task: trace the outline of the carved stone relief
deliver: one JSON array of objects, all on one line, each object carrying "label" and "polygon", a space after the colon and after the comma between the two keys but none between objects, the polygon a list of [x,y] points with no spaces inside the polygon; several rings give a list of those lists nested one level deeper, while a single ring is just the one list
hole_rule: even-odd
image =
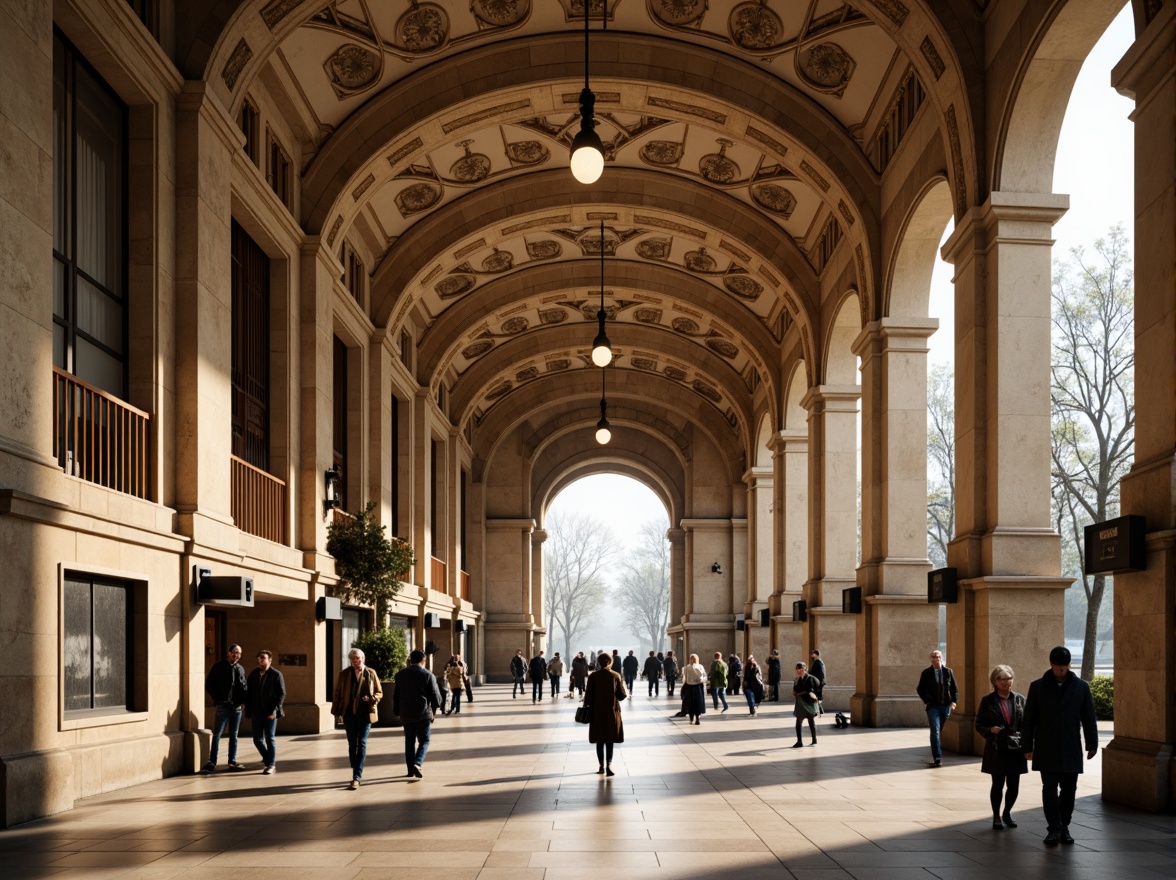
[{"label": "carved stone relief", "polygon": [[684,145],[679,142],[664,140],[651,140],[644,144],[639,151],[639,158],[648,164],[660,167],[671,167],[676,165],[681,159],[684,153]]},{"label": "carved stone relief", "polygon": [[476,283],[475,278],[467,275],[455,275],[443,279],[435,285],[435,291],[442,300],[451,299],[464,294],[474,287]]},{"label": "carved stone relief", "polygon": [[560,308],[552,308],[548,309],[539,309],[539,317],[542,323],[548,325],[561,323],[567,320],[568,316],[568,312],[564,309]]},{"label": "carved stone relief", "polygon": [[731,11],[728,21],[728,31],[732,42],[741,49],[752,51],[760,51],[772,48],[783,40],[784,29],[780,18],[762,1],[758,2],[747,2],[736,5]]},{"label": "carved stone relief", "polygon": [[852,76],[857,63],[840,45],[830,42],[823,42],[797,53],[795,57],[797,74],[813,89],[840,97],[844,92]]},{"label": "carved stone relief", "polygon": [[480,340],[466,346],[461,352],[463,357],[467,360],[473,360],[489,352],[494,346],[494,342],[490,340]]},{"label": "carved stone relief", "polygon": [[724,286],[733,294],[743,299],[752,300],[756,299],[763,293],[763,286],[746,275],[730,275],[723,278]]},{"label": "carved stone relief", "polygon": [[530,0],[472,0],[470,7],[480,27],[508,28],[521,24],[529,17],[531,10]]},{"label": "carved stone relief", "polygon": [[737,357],[739,353],[739,349],[733,344],[727,340],[717,336],[712,336],[705,341],[708,348],[725,358],[729,359],[733,359]]},{"label": "carved stone relief", "polygon": [[464,149],[464,155],[452,164],[449,174],[457,181],[468,184],[476,183],[483,180],[490,174],[491,164],[489,157],[480,153],[471,153],[470,146],[474,141],[466,139],[458,142],[456,145]]},{"label": "carved stone relief", "polygon": [[528,255],[532,260],[545,260],[557,258],[562,255],[562,246],[556,241],[549,239],[544,239],[537,241],[526,241],[526,247]]},{"label": "carved stone relief", "polygon": [[338,48],[324,63],[324,70],[338,98],[342,99],[363,92],[377,83],[383,68],[383,56],[355,43],[346,43]]},{"label": "carved stone relief", "polygon": [[526,140],[507,144],[506,151],[511,162],[516,165],[531,166],[542,164],[548,161],[551,152],[540,142],[535,140]]},{"label": "carved stone relief", "polygon": [[402,47],[409,52],[415,54],[425,54],[443,48],[449,37],[449,21],[445,10],[440,6],[433,3],[419,3],[413,0],[409,9],[402,14],[396,24],[395,32]]},{"label": "carved stone relief", "polygon": [[663,314],[661,309],[645,307],[635,310],[634,317],[638,322],[648,324],[659,324]]},{"label": "carved stone relief", "polygon": [[796,206],[797,200],[791,191],[774,183],[766,183],[752,186],[750,192],[755,203],[766,210],[778,215],[785,219],[790,218]]},{"label": "carved stone relief", "polygon": [[648,260],[664,261],[669,258],[672,244],[672,240],[667,238],[653,237],[644,239],[637,243],[636,248],[637,255]]},{"label": "carved stone relief", "polygon": [[671,27],[684,27],[700,24],[708,8],[707,0],[649,0],[648,9],[655,19]]},{"label": "carved stone relief", "polygon": [[518,316],[507,319],[501,326],[501,333],[508,335],[516,335],[525,331],[529,328],[530,323],[526,317],[521,316]]},{"label": "carved stone relief", "polygon": [[419,183],[411,185],[400,192],[395,199],[398,208],[404,218],[428,209],[439,201],[442,193],[440,187],[427,183]]}]

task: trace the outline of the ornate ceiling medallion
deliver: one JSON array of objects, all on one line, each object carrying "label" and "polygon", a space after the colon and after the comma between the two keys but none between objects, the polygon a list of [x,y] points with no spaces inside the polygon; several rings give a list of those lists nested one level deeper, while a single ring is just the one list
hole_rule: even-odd
[{"label": "ornate ceiling medallion", "polygon": [[508,380],[503,380],[488,391],[485,398],[489,401],[493,401],[503,396],[511,390],[513,384]]},{"label": "ornate ceiling medallion", "polygon": [[449,38],[449,22],[447,14],[441,6],[428,2],[422,3],[412,0],[410,9],[401,15],[396,24],[395,31],[402,47],[409,52],[415,54],[427,54],[444,48]]},{"label": "ornate ceiling medallion", "polygon": [[722,396],[716,389],[701,380],[697,379],[692,383],[692,389],[705,398],[716,403],[720,401]]},{"label": "ornate ceiling medallion", "polygon": [[495,247],[492,254],[487,256],[482,262],[482,268],[484,272],[492,274],[497,274],[508,271],[513,268],[513,254],[508,251],[501,251]]},{"label": "ornate ceiling medallion", "polygon": [[383,55],[354,43],[344,43],[324,63],[324,69],[335,93],[340,100],[367,90],[377,83],[383,70]]},{"label": "ornate ceiling medallion", "polygon": [[547,162],[550,157],[550,152],[541,142],[534,140],[529,140],[506,144],[507,155],[513,165],[532,166],[539,165]]},{"label": "ornate ceiling medallion", "polygon": [[739,349],[729,341],[720,337],[711,337],[706,340],[707,347],[721,356],[728,359],[733,359],[737,357],[739,353]]},{"label": "ornate ceiling medallion", "polygon": [[494,346],[494,342],[490,340],[480,340],[466,346],[461,353],[466,360],[472,360],[482,356],[491,350]]},{"label": "ornate ceiling medallion", "polygon": [[676,332],[686,335],[695,335],[699,333],[701,328],[699,324],[691,319],[683,317],[677,317],[672,320],[671,325]]},{"label": "ornate ceiling medallion", "polygon": [[526,241],[525,244],[528,255],[532,260],[547,260],[557,258],[562,255],[562,246],[556,241],[549,239],[544,239],[537,241]]},{"label": "ornate ceiling medallion", "polygon": [[671,366],[665,366],[662,371],[665,376],[670,379],[676,381],[684,381],[687,377],[686,372],[678,368]]},{"label": "ornate ceiling medallion", "polygon": [[795,68],[798,75],[809,86],[815,90],[836,96],[841,97],[849,83],[856,66],[854,59],[838,44],[825,41],[795,54]]},{"label": "ornate ceiling medallion", "polygon": [[654,18],[669,27],[678,27],[699,26],[708,8],[707,0],[648,0],[648,10]]},{"label": "ornate ceiling medallion", "polygon": [[733,182],[740,176],[739,166],[725,155],[727,147],[734,146],[734,142],[726,138],[717,138],[716,142],[720,147],[719,153],[706,154],[699,161],[699,174],[710,183],[721,185]]},{"label": "ornate ceiling medallion", "polygon": [[472,289],[476,283],[475,278],[465,275],[455,275],[443,279],[435,285],[434,290],[442,300],[451,299],[462,295]]},{"label": "ornate ceiling medallion", "polygon": [[640,159],[648,164],[658,167],[669,167],[676,166],[684,154],[684,144],[679,142],[664,140],[651,140],[642,146],[639,152]]},{"label": "ornate ceiling medallion", "polygon": [[516,375],[516,380],[521,383],[531,381],[539,376],[539,371],[538,367],[532,366],[519,371]]},{"label": "ornate ceiling medallion", "polygon": [[480,182],[490,175],[491,163],[489,157],[480,153],[473,153],[469,150],[474,141],[467,139],[458,142],[456,145],[464,149],[464,156],[455,161],[450,169],[451,177],[459,182],[470,184]]},{"label": "ornate ceiling medallion", "polygon": [[757,299],[763,292],[763,286],[746,275],[730,275],[723,278],[723,283],[729,292],[743,299],[752,300]]},{"label": "ornate ceiling medallion", "polygon": [[638,322],[648,324],[660,324],[663,313],[661,309],[647,307],[636,309],[633,316]]},{"label": "ornate ceiling medallion", "polygon": [[797,201],[795,197],[788,189],[773,183],[765,183],[751,187],[750,193],[753,200],[761,207],[786,219],[790,218],[796,206]]},{"label": "ornate ceiling medallion", "polygon": [[562,308],[552,308],[550,309],[542,309],[538,312],[540,320],[543,324],[550,325],[562,323],[568,319],[568,312]]},{"label": "ornate ceiling medallion", "polygon": [[636,243],[636,254],[645,260],[665,261],[669,259],[672,245],[672,239],[656,237],[650,237]]},{"label": "ornate ceiling medallion", "polygon": [[748,51],[761,51],[771,49],[783,39],[783,25],[779,17],[766,4],[766,0],[756,0],[755,2],[740,3],[733,8],[728,19],[728,29],[731,41],[738,47]]},{"label": "ornate ceiling medallion", "polygon": [[570,359],[566,358],[557,358],[546,361],[546,367],[549,372],[560,372],[570,369],[571,365]]},{"label": "ornate ceiling medallion", "polygon": [[471,0],[470,8],[477,21],[480,28],[508,28],[521,24],[529,17],[531,10],[530,0]]},{"label": "ornate ceiling medallion", "polygon": [[517,316],[507,319],[501,326],[501,333],[507,335],[517,335],[529,329],[530,323],[526,317],[522,316]]},{"label": "ornate ceiling medallion", "polygon": [[440,187],[426,183],[419,183],[408,186],[397,195],[395,199],[396,204],[401,213],[405,218],[430,208],[440,200],[442,192]]},{"label": "ornate ceiling medallion", "polygon": [[697,250],[687,252],[684,257],[684,263],[687,270],[696,273],[707,274],[714,273],[717,268],[717,264],[714,258],[707,254],[705,248],[700,248]]}]

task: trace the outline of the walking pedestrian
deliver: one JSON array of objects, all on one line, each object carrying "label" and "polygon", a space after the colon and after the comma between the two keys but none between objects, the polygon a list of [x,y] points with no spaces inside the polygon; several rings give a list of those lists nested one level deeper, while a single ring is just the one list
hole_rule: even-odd
[{"label": "walking pedestrian", "polygon": [[792,748],[803,748],[802,727],[806,720],[808,724],[811,736],[811,746],[817,746],[817,738],[815,722],[818,700],[817,692],[818,680],[808,672],[807,665],[801,661],[795,665],[796,679],[793,685],[794,707],[794,715],[796,719],[796,742]]},{"label": "walking pedestrian", "polygon": [[940,767],[942,763],[941,738],[941,728],[957,705],[958,689],[952,670],[942,665],[942,653],[936,649],[930,654],[931,665],[922,672],[917,689],[917,693],[924,703],[930,730],[930,743],[933,767]]},{"label": "walking pedestrian", "polygon": [[425,653],[415,649],[409,656],[409,664],[395,675],[393,694],[393,710],[400,718],[403,725],[407,771],[408,777],[423,778],[422,767],[429,747],[431,726],[436,710],[442,705],[437,681],[433,674],[424,667]]},{"label": "walking pedestrian", "polygon": [[543,655],[545,651],[541,650],[530,660],[529,671],[532,684],[532,702],[535,703],[543,700],[543,686],[547,679],[547,662]]},{"label": "walking pedestrian", "polygon": [[231,644],[227,650],[225,659],[216,662],[211,668],[206,678],[205,688],[215,707],[215,714],[209,759],[202,769],[203,774],[215,773],[218,759],[220,741],[227,728],[229,735],[228,767],[236,772],[246,769],[237,759],[239,729],[247,691],[247,680],[245,672],[239,661],[242,653],[240,644]]},{"label": "walking pedestrian", "polygon": [[818,717],[823,715],[823,692],[825,687],[827,674],[825,664],[821,657],[820,650],[814,647],[810,652],[810,657],[809,672],[819,681],[819,686],[817,690],[818,698]]},{"label": "walking pedestrian", "polygon": [[622,662],[622,672],[627,690],[632,691],[639,669],[639,662],[635,655],[633,650],[630,650]]},{"label": "walking pedestrian", "polygon": [[651,650],[645,661],[643,669],[643,677],[648,681],[648,696],[651,698],[659,694],[659,683],[662,672],[662,664],[657,658],[654,651]]},{"label": "walking pedestrian", "polygon": [[713,704],[713,708],[717,711],[720,699],[723,705],[722,713],[727,712],[729,708],[726,699],[726,689],[728,681],[728,664],[723,661],[721,652],[715,652],[713,661],[709,670],[709,679]]},{"label": "walking pedestrian", "polygon": [[764,684],[763,686],[762,672],[754,656],[749,654],[743,669],[743,686],[744,694],[752,716],[757,715],[757,706],[762,701]]},{"label": "walking pedestrian", "polygon": [[[986,740],[980,772],[992,775],[990,794],[994,830],[1018,827],[1010,812],[1019,794],[1020,776],[1028,771],[1022,735],[1025,706],[1025,697],[1013,691],[1014,672],[1008,665],[997,665],[989,676],[994,691],[982,697],[976,715],[975,728]],[[1001,809],[1002,797],[1004,801],[1003,814]]]},{"label": "walking pedestrian", "polygon": [[571,672],[569,688],[569,697],[573,696],[573,691],[578,690],[581,699],[584,694],[587,679],[589,672],[588,665],[588,661],[583,651],[580,651],[572,661],[571,666]]},{"label": "walking pedestrian", "polygon": [[247,683],[245,714],[251,721],[253,741],[259,752],[263,764],[262,775],[272,775],[276,770],[276,723],[284,715],[283,704],[286,691],[283,674],[272,666],[272,652],[266,648],[257,653],[257,667],[250,673]]},{"label": "walking pedestrian", "polygon": [[547,671],[550,683],[550,697],[553,701],[561,694],[561,681],[564,671],[564,664],[559,652],[557,651],[548,665]]},{"label": "walking pedestrian", "polygon": [[683,680],[682,691],[683,708],[686,712],[689,721],[696,725],[700,724],[701,715],[705,713],[705,687],[707,680],[706,670],[698,661],[698,654],[691,654],[688,659],[688,663],[682,667],[682,676]]},{"label": "walking pedestrian", "polygon": [[624,736],[620,704],[628,695],[620,674],[611,669],[611,657],[603,652],[598,659],[598,669],[588,677],[584,700],[590,718],[588,735],[590,743],[595,744],[599,765],[597,773],[610,777],[615,775],[611,766],[614,754],[614,745],[624,743]]},{"label": "walking pedestrian", "polygon": [[664,659],[662,665],[663,674],[667,685],[667,696],[673,697],[676,683],[680,672],[677,662],[672,651],[667,651]]},{"label": "walking pedestrian", "polygon": [[[459,714],[466,676],[466,666],[459,654],[454,654],[442,673],[448,685],[452,698],[452,703],[447,714]],[[446,704],[442,703],[443,709]]]},{"label": "walking pedestrian", "polygon": [[1047,822],[1046,845],[1073,844],[1074,840],[1069,831],[1074,805],[1078,775],[1084,771],[1081,739],[1085,739],[1086,759],[1094,759],[1098,745],[1097,721],[1089,685],[1070,670],[1071,652],[1063,646],[1056,646],[1050,653],[1050,667],[1041,678],[1031,683],[1026,701],[1022,738],[1027,759],[1031,760],[1033,769],[1041,774],[1043,811]]},{"label": "walking pedestrian", "polygon": [[733,653],[728,657],[729,685],[729,693],[733,695],[739,695],[742,682],[743,664],[741,659],[738,654]]},{"label": "walking pedestrian", "polygon": [[782,679],[782,667],[778,649],[772,649],[767,663],[768,675],[768,697],[769,701],[779,701],[779,692]]},{"label": "walking pedestrian", "polygon": [[351,667],[340,671],[334,686],[331,712],[334,717],[341,718],[347,737],[349,761],[352,777],[349,787],[352,791],[358,789],[362,779],[368,738],[371,726],[378,718],[377,706],[383,694],[381,682],[375,671],[366,666],[364,651],[353,647],[348,655]]},{"label": "walking pedestrian", "polygon": [[520,648],[510,662],[510,670],[513,681],[512,698],[517,698],[517,695],[521,693],[525,694],[525,679],[527,672],[527,664],[522,650]]}]

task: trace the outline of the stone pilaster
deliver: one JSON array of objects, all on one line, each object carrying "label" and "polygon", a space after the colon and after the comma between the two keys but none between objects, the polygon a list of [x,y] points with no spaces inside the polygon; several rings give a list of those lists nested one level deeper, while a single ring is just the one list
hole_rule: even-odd
[{"label": "stone pilaster", "polygon": [[927,339],[937,326],[935,319],[885,319],[868,324],[854,343],[854,352],[861,358],[863,382],[862,451],[862,563],[857,572],[857,582],[863,592],[863,613],[857,618],[857,689],[851,705],[854,722],[872,726],[915,726],[925,722],[924,707],[910,686],[925,664],[924,659],[937,641],[937,607],[926,604],[926,573],[930,567],[926,556],[927,456],[926,399]]},{"label": "stone pilaster", "polygon": [[1012,666],[1022,680],[1045,668],[1049,647],[1061,642],[1064,634],[1063,593],[1070,580],[1060,578],[1060,539],[1050,523],[1050,296],[1052,227],[1069,206],[1066,195],[994,192],[985,204],[968,212],[943,248],[944,258],[955,265],[956,317],[956,536],[949,546],[948,560],[960,577],[960,602],[948,606],[947,662],[954,669],[960,688],[959,706],[944,734],[945,747],[970,755],[983,745],[972,726],[979,698],[990,690],[990,669],[1002,663]]},{"label": "stone pilaster", "polygon": [[855,688],[856,646],[856,620],[841,613],[842,591],[855,585],[857,530],[857,414],[860,386],[822,386],[811,387],[800,403],[809,413],[809,575],[803,590],[808,609],[804,652],[818,646],[827,665],[826,708],[847,709]]},{"label": "stone pilaster", "polygon": [[484,576],[486,604],[484,609],[485,666],[488,681],[510,682],[508,663],[516,650],[530,651],[537,621],[533,614],[532,567],[532,534],[536,527],[532,519],[502,519],[488,518],[485,523]]},{"label": "stone pilaster", "polygon": [[1113,71],[1113,83],[1119,91],[1135,99],[1135,166],[1136,170],[1134,248],[1135,313],[1135,374],[1148,380],[1136,382],[1135,460],[1131,471],[1121,482],[1121,513],[1145,516],[1147,531],[1147,569],[1141,572],[1114,576],[1115,665],[1115,735],[1102,759],[1103,798],[1147,810],[1170,810],[1176,801],[1176,710],[1171,696],[1176,690],[1176,366],[1176,297],[1172,275],[1176,259],[1176,126],[1176,5],[1165,3]]},{"label": "stone pilaster", "polygon": [[772,441],[774,478],[773,487],[773,512],[774,542],[772,551],[774,588],[770,598],[772,617],[771,647],[779,649],[786,660],[793,658],[792,663],[808,657],[804,642],[804,625],[792,621],[792,604],[803,597],[803,586],[807,579],[808,563],[808,431],[779,431]]}]

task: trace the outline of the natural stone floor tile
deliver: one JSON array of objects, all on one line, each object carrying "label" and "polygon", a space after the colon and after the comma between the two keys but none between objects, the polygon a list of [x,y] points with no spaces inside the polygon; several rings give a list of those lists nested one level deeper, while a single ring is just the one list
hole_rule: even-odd
[{"label": "natural stone floor tile", "polygon": [[668,721],[679,701],[641,696],[623,704],[627,742],[617,746],[613,778],[596,776],[594,750],[572,718],[571,703],[512,701],[505,686],[486,686],[462,715],[436,724],[423,780],[405,780],[399,730],[373,731],[364,785],[349,792],[343,735],[280,737],[280,774],[232,773],[161,780],[81,801],[73,811],[0,833],[0,880],[213,880],[262,874],[290,880],[400,880],[415,873],[453,880],[592,880],[621,875],[651,880],[1138,880],[1176,876],[1176,817],[1140,813],[1101,801],[1099,757],[1081,778],[1073,828],[1076,846],[1046,849],[1037,777],[1023,782],[1016,830],[992,831],[987,798],[989,778],[979,772],[978,758],[948,755],[942,768],[929,769],[925,730],[833,730],[822,718],[820,748],[790,751],[791,709],[785,704],[767,705],[756,719],[734,710],[721,718],[709,712],[700,728]]}]

